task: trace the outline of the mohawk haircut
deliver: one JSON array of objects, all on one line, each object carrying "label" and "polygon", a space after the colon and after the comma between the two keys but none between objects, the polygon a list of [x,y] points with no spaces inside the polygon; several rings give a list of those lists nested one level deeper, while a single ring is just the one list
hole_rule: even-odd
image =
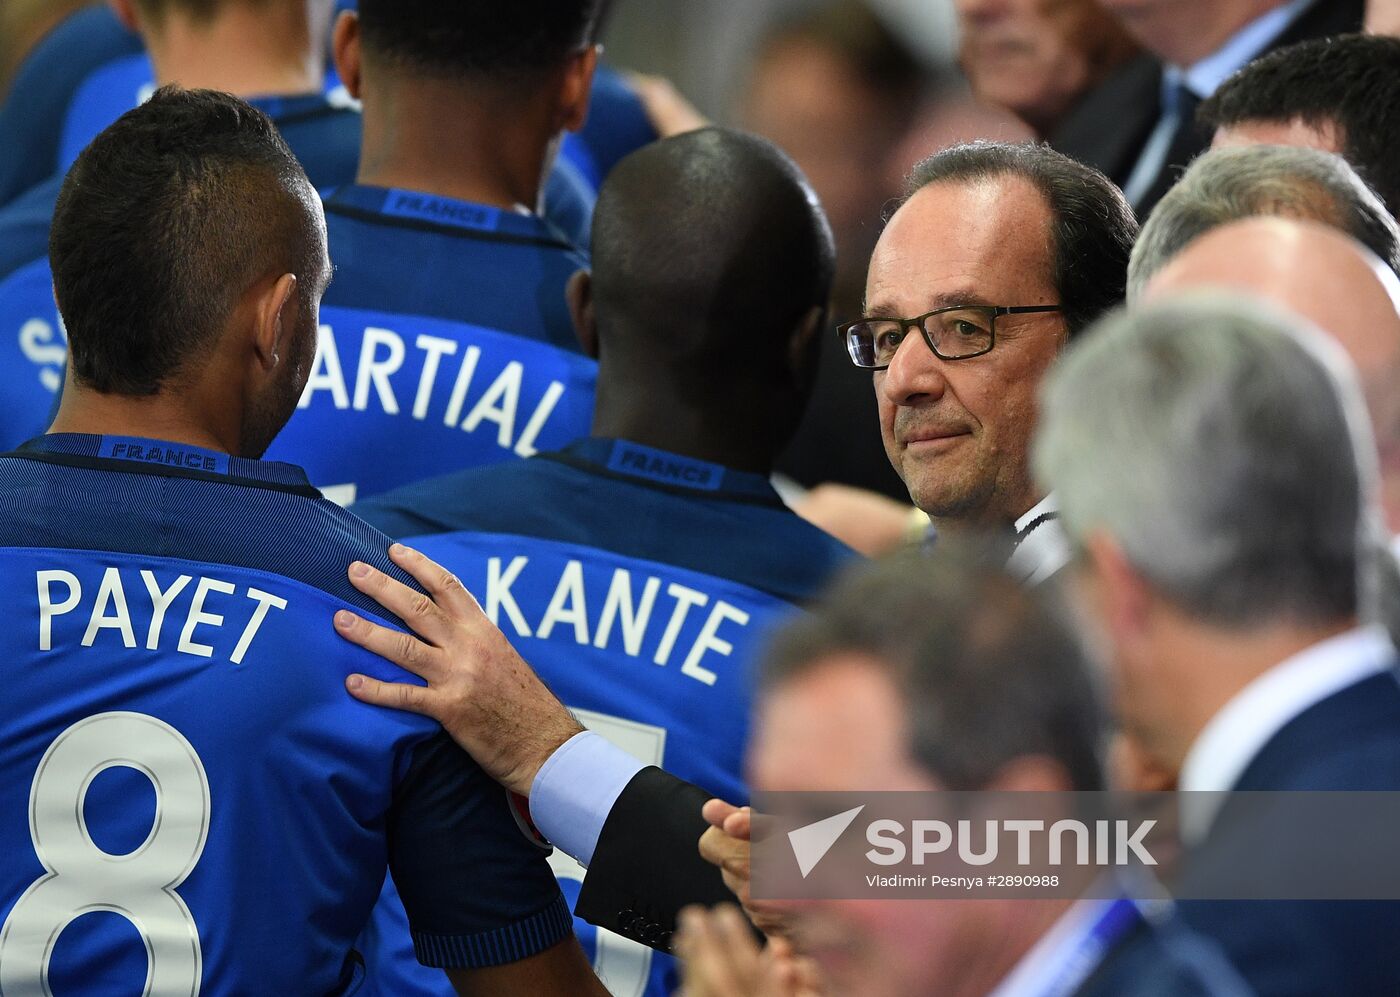
[{"label": "mohawk haircut", "polygon": [[242,293],[273,269],[304,275],[309,270],[311,249],[303,199],[311,190],[303,170],[267,116],[234,96],[211,91],[166,87],[103,131],[80,155],[61,187],[50,234],[50,257],[56,296],[68,335],[72,371],[79,382],[100,392],[138,396],[156,394],[184,365],[209,349]]}]

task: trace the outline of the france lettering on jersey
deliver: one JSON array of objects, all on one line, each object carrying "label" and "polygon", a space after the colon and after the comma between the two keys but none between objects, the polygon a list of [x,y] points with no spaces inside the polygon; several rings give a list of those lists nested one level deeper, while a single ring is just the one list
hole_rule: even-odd
[{"label": "france lettering on jersey", "polygon": [[141,52],[141,40],[123,27],[107,4],[92,4],[71,15],[46,35],[22,63],[0,110],[0,195],[0,208],[54,173],[62,123],[78,88],[90,73],[112,61]]},{"label": "france lettering on jersey", "polygon": [[313,482],[339,501],[381,493],[408,483],[460,469],[522,458],[564,445],[588,432],[593,408],[597,365],[583,354],[568,313],[564,288],[572,274],[588,265],[585,257],[539,217],[424,194],[355,185],[338,191],[326,201],[330,253],[337,274],[322,303],[319,348],[299,408],[268,454],[304,466]]},{"label": "france lettering on jersey", "polygon": [[[856,557],[848,548],[788,511],[765,478],[615,440],[590,438],[532,460],[429,480],[357,505],[353,510],[456,572],[484,609],[567,705],[579,711],[584,722],[639,757],[734,801],[747,799],[740,773],[751,697],[750,668],[766,634],[798,606],[813,599],[831,575]],[[614,995],[670,993],[676,983],[674,960],[580,921],[575,929]],[[415,969],[383,948],[366,952],[371,979],[387,971],[384,962],[411,976]],[[557,852],[552,862],[573,901],[583,872],[573,860]],[[396,932],[382,924],[378,936],[387,948]],[[381,906],[375,917],[386,920],[393,913]]]},{"label": "france lettering on jersey", "polygon": [[344,570],[356,558],[392,572],[385,537],[316,495],[299,469],[152,440],[66,435],[40,438],[0,460],[0,589],[8,593],[9,622],[0,634],[0,679],[7,693],[0,727],[0,993],[141,993],[165,994],[325,994],[346,992],[363,973],[353,944],[379,892],[387,860],[413,919],[417,956],[435,966],[486,966],[528,957],[568,936],[570,915],[541,850],[520,829],[505,794],[430,721],[357,703],[342,688],[350,670],[403,680],[405,674],[336,636],[330,618],[342,606],[383,620],[379,608],[347,584]]}]

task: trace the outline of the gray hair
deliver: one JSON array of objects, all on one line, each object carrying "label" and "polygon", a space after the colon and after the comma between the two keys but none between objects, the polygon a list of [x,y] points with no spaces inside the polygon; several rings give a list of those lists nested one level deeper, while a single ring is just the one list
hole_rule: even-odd
[{"label": "gray hair", "polygon": [[862,566],[842,577],[808,613],[794,619],[777,635],[760,668],[759,683],[764,692],[783,685],[837,655],[856,654],[875,660],[888,670],[907,712],[910,756],[948,789],[969,791],[988,787],[1001,769],[1017,759],[1040,755],[1059,761],[1076,791],[1103,789],[1102,750],[1107,722],[1092,670],[1067,617],[1048,586],[1029,590],[1006,573],[1007,550],[987,541],[947,537],[931,553],[911,552]]},{"label": "gray hair", "polygon": [[1393,270],[1400,272],[1400,229],[1377,195],[1342,157],[1314,149],[1279,146],[1254,146],[1212,150],[1199,157],[1152,211],[1133,250],[1128,268],[1128,299],[1138,300],[1148,282],[1194,239],[1219,226],[1245,218],[1270,215],[1317,221],[1344,231],[1369,248]]},{"label": "gray hair", "polygon": [[1329,624],[1356,614],[1371,601],[1373,586],[1375,452],[1359,389],[1341,350],[1320,333],[1252,298],[1196,292],[1111,318],[1072,351],[1042,389],[1042,419],[1033,454],[1037,474],[1057,495],[1065,529],[1078,550],[1091,532],[1103,530],[1121,546],[1127,559],[1155,589],[1198,618],[1228,628],[1281,619]]}]

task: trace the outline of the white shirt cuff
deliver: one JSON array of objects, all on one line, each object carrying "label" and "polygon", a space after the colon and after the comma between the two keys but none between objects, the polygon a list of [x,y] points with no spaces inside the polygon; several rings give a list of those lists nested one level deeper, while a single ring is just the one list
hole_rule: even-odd
[{"label": "white shirt cuff", "polygon": [[645,765],[595,732],[582,731],[560,746],[542,766],[533,783],[529,803],[531,818],[540,832],[555,846],[585,866],[589,865],[605,822],[614,804],[628,784]]}]

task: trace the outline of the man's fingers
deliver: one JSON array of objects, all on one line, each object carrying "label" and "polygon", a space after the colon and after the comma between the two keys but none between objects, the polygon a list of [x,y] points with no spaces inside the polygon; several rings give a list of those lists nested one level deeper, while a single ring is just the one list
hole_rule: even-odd
[{"label": "man's fingers", "polygon": [[738,812],[740,808],[734,806],[721,799],[716,798],[706,802],[702,809],[702,814],[708,823],[718,828],[722,826],[730,815]]},{"label": "man's fingers", "polygon": [[439,645],[451,635],[451,622],[443,611],[439,609],[430,596],[409,587],[366,563],[357,561],[350,565],[349,576],[352,585],[402,620],[416,633],[430,643]]},{"label": "man's fingers", "polygon": [[457,577],[450,571],[420,552],[403,544],[395,543],[388,549],[391,560],[408,573],[431,595],[437,606],[455,621],[466,623],[482,616],[479,604]]},{"label": "man's fingers", "polygon": [[374,623],[347,610],[339,610],[334,617],[335,628],[344,638],[431,682],[442,678],[442,668],[436,650],[410,634]]},{"label": "man's fingers", "polygon": [[706,830],[699,841],[699,850],[702,858],[725,871],[747,879],[749,874],[750,856],[750,847],[748,843],[728,836],[720,829],[711,827]]},{"label": "man's fingers", "polygon": [[730,837],[745,841],[751,841],[752,808],[746,806],[736,810],[725,818],[722,825],[724,832]]},{"label": "man's fingers", "polygon": [[717,932],[726,946],[731,946],[735,952],[757,950],[749,920],[743,915],[738,907],[726,904],[716,908],[715,917]]},{"label": "man's fingers", "polygon": [[425,687],[401,683],[388,683],[359,674],[352,674],[346,678],[346,688],[354,698],[368,704],[417,713],[439,719],[434,712],[435,702],[430,690]]},{"label": "man's fingers", "polygon": [[721,866],[727,853],[723,846],[724,840],[724,834],[719,828],[710,827],[704,832],[699,840],[699,850],[702,858],[714,865]]},{"label": "man's fingers", "polygon": [[685,961],[685,992],[708,997],[728,997],[747,993],[734,953],[722,943],[711,914],[702,908],[692,907],[684,910],[679,914],[680,935],[677,945],[677,951]]}]

